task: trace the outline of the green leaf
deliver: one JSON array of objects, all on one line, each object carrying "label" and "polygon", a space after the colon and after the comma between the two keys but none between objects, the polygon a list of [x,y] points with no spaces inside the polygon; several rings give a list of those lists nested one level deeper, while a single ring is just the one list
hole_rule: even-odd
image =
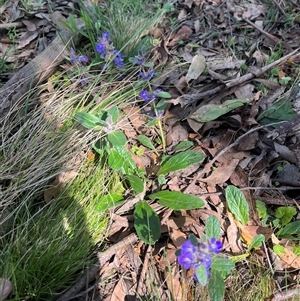
[{"label": "green leaf", "polygon": [[156,95],[156,96],[160,98],[168,99],[171,98],[171,94],[167,92],[159,92],[154,94]]},{"label": "green leaf", "polygon": [[199,283],[203,286],[205,286],[207,283],[208,278],[207,273],[205,266],[201,264],[201,265],[196,268],[195,270],[195,274]]},{"label": "green leaf", "polygon": [[161,186],[167,183],[167,180],[165,176],[163,175],[159,175],[157,178],[157,179],[159,186]]},{"label": "green leaf", "polygon": [[265,240],[265,238],[263,234],[259,234],[254,237],[253,238],[250,245],[248,247],[248,252],[253,249],[255,248],[259,248]]},{"label": "green leaf", "polygon": [[147,244],[152,245],[160,238],[161,232],[161,227],[159,218],[156,212],[150,207],[146,201],[139,201],[136,205],[134,212],[134,226],[140,239]]},{"label": "green leaf", "polygon": [[149,195],[150,200],[154,200],[158,199],[158,202],[160,205],[168,207],[174,210],[186,210],[202,208],[205,204],[203,200],[195,196],[187,194],[177,191],[159,191],[159,192]]},{"label": "green leaf", "polygon": [[75,120],[79,122],[81,125],[85,127],[85,128],[92,129],[98,126],[99,124],[99,118],[94,115],[90,113],[83,112],[79,112],[74,115]]},{"label": "green leaf", "polygon": [[279,74],[279,70],[275,68],[271,69],[271,74],[275,76],[278,76]]},{"label": "green leaf", "polygon": [[124,204],[124,199],[122,195],[114,194],[109,194],[100,198],[100,199],[96,205],[95,208],[96,211],[102,212],[109,209],[122,204],[123,202]]},{"label": "green leaf", "polygon": [[227,258],[221,257],[218,256],[218,257],[215,256],[212,261],[211,270],[217,271],[220,272],[223,278],[227,277],[231,272],[235,266],[233,262]]},{"label": "green leaf", "polygon": [[165,99],[161,99],[156,103],[155,108],[156,106],[156,111],[164,111],[167,106],[167,102],[166,104]]},{"label": "green leaf", "polygon": [[286,85],[293,79],[291,77],[282,77],[279,81],[280,84],[282,85]]},{"label": "green leaf", "polygon": [[231,99],[233,100],[228,100],[224,102],[221,104],[209,104],[201,106],[193,113],[188,117],[195,120],[198,122],[207,122],[212,121],[225,114],[231,111],[232,110],[240,107],[251,102],[251,100],[249,99]]},{"label": "green leaf", "polygon": [[114,106],[110,108],[107,112],[108,116],[112,117],[111,118],[112,123],[116,123],[118,119],[119,115],[119,110],[117,106]]},{"label": "green leaf", "polygon": [[198,151],[190,150],[169,157],[161,163],[162,165],[158,172],[158,174],[166,174],[182,169],[186,168],[192,164],[201,162],[204,158],[204,154]]},{"label": "green leaf", "polygon": [[177,152],[184,151],[192,147],[195,144],[191,141],[184,141],[180,142],[175,148],[174,151]]},{"label": "green leaf", "polygon": [[115,146],[114,148],[120,155],[123,159],[123,168],[122,172],[127,175],[129,174],[133,174],[134,171],[137,171],[137,167],[135,161],[134,161],[130,152],[126,150],[127,149],[123,146]]},{"label": "green leaf", "polygon": [[244,225],[246,225],[249,219],[249,206],[245,197],[243,193],[236,187],[232,185],[230,185],[226,188],[225,192],[226,200],[228,207],[231,213],[235,215],[236,220],[237,220]]},{"label": "green leaf", "polygon": [[191,234],[190,234],[188,239],[191,241],[194,246],[197,246],[198,242],[198,241],[195,235]]},{"label": "green leaf", "polygon": [[294,111],[292,103],[290,101],[282,100],[277,102],[274,105],[268,109],[263,111],[257,118],[257,120],[260,124],[265,125],[271,123],[282,121],[286,121],[290,120],[296,116],[298,114]]},{"label": "green leaf", "polygon": [[213,301],[222,301],[224,296],[225,290],[225,284],[223,279],[220,274],[216,271],[211,271],[211,276],[209,280],[208,286],[208,290],[210,298]]},{"label": "green leaf", "polygon": [[126,177],[129,181],[131,186],[137,194],[142,193],[144,189],[144,181],[139,177],[135,175],[127,175]]},{"label": "green leaf", "polygon": [[148,122],[147,122],[145,126],[148,127],[152,127],[157,124],[158,121],[157,118],[155,118],[153,119]]},{"label": "green leaf", "polygon": [[[300,230],[300,221],[296,221],[290,223],[283,228],[279,230],[276,234],[277,237],[291,239],[296,240],[294,239],[300,240],[299,236]],[[296,235],[298,236],[293,236]]]},{"label": "green leaf", "polygon": [[273,248],[274,253],[278,255],[278,254],[283,253],[285,253],[285,247],[281,245],[274,245]]},{"label": "green leaf", "polygon": [[123,166],[123,161],[124,161],[122,157],[119,153],[119,152],[114,149],[112,149],[109,151],[108,158],[108,164],[111,169],[116,170],[120,170]]},{"label": "green leaf", "polygon": [[256,208],[260,219],[265,218],[267,215],[267,211],[266,204],[263,202],[259,200],[256,200]]},{"label": "green leaf", "polygon": [[138,135],[138,141],[144,146],[152,150],[158,155],[157,151],[156,151],[155,147],[152,142],[151,139],[144,135]]},{"label": "green leaf", "polygon": [[281,225],[284,226],[288,224],[297,213],[297,211],[294,207],[288,206],[284,207],[280,207],[276,209],[275,213],[275,217],[280,219],[281,221]]},{"label": "green leaf", "polygon": [[115,132],[108,133],[107,137],[110,142],[114,148],[114,146],[125,146],[126,142],[127,142],[127,138],[123,132],[121,131],[113,131]]},{"label": "green leaf", "polygon": [[214,238],[218,239],[220,237],[221,231],[221,226],[219,221],[216,216],[212,215],[210,215],[205,224],[205,232],[208,238]]}]

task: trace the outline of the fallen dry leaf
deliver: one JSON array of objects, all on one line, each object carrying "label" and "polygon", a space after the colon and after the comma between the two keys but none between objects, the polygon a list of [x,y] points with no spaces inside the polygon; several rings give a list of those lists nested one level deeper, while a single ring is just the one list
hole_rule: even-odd
[{"label": "fallen dry leaf", "polygon": [[207,183],[210,185],[224,184],[231,176],[234,171],[240,160],[241,159],[233,159],[230,161],[228,161],[220,166],[215,170],[213,171],[211,175],[206,178],[198,179],[201,180],[203,182]]},{"label": "fallen dry leaf", "polygon": [[166,44],[167,47],[172,47],[176,45],[182,39],[187,38],[194,32],[188,26],[184,25],[178,30],[178,32],[172,35],[169,40]]},{"label": "fallen dry leaf", "polygon": [[[276,254],[288,265],[288,266],[296,269],[300,269],[300,257],[295,254],[290,246],[286,246],[288,247],[284,247],[284,252],[280,252]],[[280,243],[280,242],[274,234],[272,234],[272,241],[274,245],[279,245]]]},{"label": "fallen dry leaf", "polygon": [[192,60],[189,68],[187,73],[185,77],[186,81],[187,82],[188,82],[193,79],[197,79],[202,73],[205,69],[206,65],[205,57],[202,55],[200,54],[195,55]]}]

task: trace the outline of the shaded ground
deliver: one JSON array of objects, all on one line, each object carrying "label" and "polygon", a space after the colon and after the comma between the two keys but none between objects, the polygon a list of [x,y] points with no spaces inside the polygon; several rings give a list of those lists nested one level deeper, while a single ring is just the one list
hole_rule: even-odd
[{"label": "shaded ground", "polygon": [[[272,235],[276,227],[274,223],[276,206],[294,206],[297,212],[292,221],[298,220],[298,202],[300,196],[299,135],[298,127],[300,120],[297,116],[300,104],[299,70],[300,66],[300,12],[296,2],[292,0],[279,4],[275,1],[249,1],[243,4],[238,1],[176,1],[167,25],[155,29],[151,32],[160,42],[153,52],[154,61],[159,70],[158,75],[152,83],[154,88],[159,87],[170,93],[172,97],[164,114],[163,121],[168,153],[174,152],[174,147],[183,141],[192,141],[192,149],[206,153],[205,161],[182,171],[171,173],[162,189],[188,193],[201,197],[205,202],[205,207],[197,210],[174,212],[156,204],[151,204],[161,219],[162,235],[158,243],[152,247],[131,240],[123,245],[117,244],[133,232],[131,208],[118,208],[110,214],[112,222],[108,236],[109,243],[118,247],[102,258],[100,273],[96,283],[86,283],[79,295],[83,296],[81,300],[134,300],[134,295],[146,296],[143,300],[205,300],[205,292],[190,293],[193,286],[179,270],[174,253],[190,233],[200,236],[206,231],[204,225],[209,215],[215,215],[220,221],[223,233],[224,252],[231,255],[243,255],[255,234],[263,234],[267,241],[265,245],[254,252],[262,272],[269,270],[271,287],[262,297],[272,300],[272,295],[282,287],[294,288],[299,282],[298,272],[300,265],[297,241],[282,241],[286,252],[281,256],[276,256],[272,246],[278,243]],[[2,21],[4,25],[10,22],[17,22],[15,35],[13,30],[3,32],[0,42],[2,54],[7,54],[8,58],[4,64],[1,82],[5,82],[12,72],[9,68],[13,62],[15,69],[19,68],[40,52],[53,38],[55,31],[47,6],[40,5],[35,12],[25,13],[17,7],[18,1],[11,1],[2,7]],[[136,104],[122,109],[129,116],[122,127],[132,146],[139,146],[137,135],[144,134],[154,141],[160,137],[158,133],[145,127],[150,109],[143,102],[140,106]],[[234,185],[242,190],[249,204],[251,219],[246,228],[239,225],[227,211],[224,190],[229,185]],[[135,158],[137,164],[148,169],[150,174],[155,168],[158,158],[145,155]],[[229,279],[225,300],[244,300],[234,296],[230,291],[235,289],[236,281]],[[269,220],[262,221],[263,217],[257,207],[256,199],[267,205]],[[68,13],[71,2],[60,4],[58,0],[52,9]],[[11,42],[18,43],[16,53],[10,55],[8,49]],[[155,182],[147,188],[146,193],[155,192],[157,187]],[[242,274],[245,268],[243,262],[237,266],[238,273]],[[255,278],[242,284],[252,286]],[[253,273],[246,271],[247,279],[253,277]],[[227,108],[232,105],[236,105],[233,110]],[[274,265],[269,266],[270,258]],[[156,148],[162,149],[158,142]]]}]

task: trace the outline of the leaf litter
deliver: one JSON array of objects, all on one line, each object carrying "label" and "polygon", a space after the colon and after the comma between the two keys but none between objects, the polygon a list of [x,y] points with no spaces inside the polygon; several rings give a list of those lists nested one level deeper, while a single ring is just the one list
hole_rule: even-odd
[{"label": "leaf litter", "polygon": [[[298,211],[299,185],[300,178],[299,165],[300,151],[298,126],[300,122],[296,114],[300,109],[296,105],[300,98],[298,90],[299,72],[299,23],[295,20],[286,27],[287,15],[280,5],[272,0],[272,9],[276,10],[275,20],[271,21],[268,5],[252,1],[246,5],[236,1],[185,0],[174,3],[176,9],[173,16],[176,20],[175,28],[165,30],[156,49],[157,60],[155,64],[165,66],[166,72],[154,80],[154,85],[161,86],[172,95],[168,108],[164,115],[165,132],[169,154],[180,142],[193,141],[192,148],[207,155],[206,159],[178,172],[171,173],[163,188],[174,192],[183,191],[203,199],[204,207],[200,209],[184,210],[168,210],[154,203],[150,205],[161,221],[162,234],[160,240],[151,248],[138,241],[115,249],[109,259],[102,263],[96,284],[91,284],[92,289],[105,300],[122,300],[132,297],[138,292],[142,295],[150,297],[155,289],[161,300],[192,300],[189,291],[191,287],[176,264],[175,251],[191,232],[200,237],[205,231],[204,223],[210,214],[216,216],[221,224],[225,253],[237,255],[244,254],[256,234],[263,234],[267,245],[255,251],[265,265],[268,257],[281,259],[276,268],[289,273],[290,287],[295,287],[298,280],[296,271],[300,266],[300,258],[293,250],[293,242],[284,239],[278,240],[271,228],[264,225],[258,215],[255,200],[260,200],[275,210],[276,206],[293,205]],[[55,30],[46,6],[41,5],[26,15],[18,5],[20,1],[7,1],[1,8],[3,25],[18,21],[15,27],[17,32],[1,31],[1,55],[16,68],[20,68],[46,47],[53,38]],[[144,126],[148,118],[140,107],[136,104],[123,107],[126,118],[119,124],[133,145],[139,145],[138,136],[145,135],[153,141],[158,137],[158,133]],[[242,190],[249,205],[251,219],[246,226],[238,222],[235,216],[227,211],[224,190],[229,185],[234,185]],[[108,240],[113,246],[122,241],[133,232],[133,216],[130,208],[118,215],[112,212]],[[149,174],[156,168],[157,158],[146,153],[142,156],[133,157],[137,165],[149,169]],[[65,185],[65,180],[53,182],[54,190],[45,191],[45,201],[57,194],[55,186]],[[146,188],[147,193],[155,192],[155,185]],[[9,71],[2,78],[1,85],[11,75]],[[17,44],[10,54],[8,50],[11,44]],[[295,10],[297,5],[291,1],[290,5]],[[285,78],[291,78],[290,82],[279,81]],[[289,107],[280,106],[280,101],[284,104],[289,103]],[[274,245],[283,247],[275,252]],[[40,32],[47,36],[41,41]],[[88,296],[89,292],[83,291],[82,296]],[[184,64],[177,67],[178,60]],[[271,58],[277,52],[279,57]],[[61,6],[66,14],[66,6]],[[60,9],[58,0],[56,9]],[[148,267],[147,273],[142,269]],[[275,296],[272,300],[280,300]]]}]

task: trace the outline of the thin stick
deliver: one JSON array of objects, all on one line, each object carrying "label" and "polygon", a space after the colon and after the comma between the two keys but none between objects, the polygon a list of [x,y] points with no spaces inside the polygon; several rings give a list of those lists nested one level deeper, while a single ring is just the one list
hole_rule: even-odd
[{"label": "thin stick", "polygon": [[[296,289],[291,289],[284,292],[281,292],[274,294],[273,298],[269,301],[280,301],[289,300],[294,297],[297,296],[300,298],[300,288],[294,288]],[[299,300],[298,297],[297,300]]]},{"label": "thin stick", "polygon": [[278,2],[276,0],[272,0],[272,1],[278,8],[283,15],[287,18],[288,18],[287,14],[285,12]]},{"label": "thin stick", "polygon": [[142,291],[143,289],[144,282],[145,278],[148,268],[150,256],[152,249],[151,245],[149,245],[147,249],[146,254],[144,260],[143,266],[138,283],[138,287],[137,285],[135,300],[138,301],[139,299],[138,295],[139,296],[141,296],[145,294],[146,293]]},{"label": "thin stick", "polygon": [[263,34],[268,38],[272,40],[273,42],[278,43],[282,43],[282,44],[289,52],[293,51],[289,44],[282,40],[281,40],[275,36],[272,35],[265,31],[261,28],[257,26],[257,25],[253,23],[249,20],[247,19],[243,19],[246,23],[250,25]]},{"label": "thin stick", "polygon": [[214,163],[223,155],[229,150],[234,147],[238,145],[241,141],[243,139],[248,135],[254,132],[259,130],[264,129],[267,127],[280,124],[285,122],[287,121],[280,121],[282,122],[277,122],[266,125],[261,126],[256,128],[254,128],[248,131],[244,134],[240,136],[237,140],[223,149],[208,163],[206,165],[203,171],[202,172],[200,177],[205,173],[209,171]]},{"label": "thin stick", "polygon": [[0,24],[0,30],[7,30],[13,28],[19,28],[24,26],[25,25],[21,22],[12,22],[10,23]]},{"label": "thin stick", "polygon": [[260,76],[269,70],[278,65],[282,63],[295,54],[300,51],[300,46],[299,48],[268,65],[261,68],[255,71],[250,72],[242,76],[230,81],[225,84],[222,84],[213,89],[203,92],[192,94],[185,94],[179,97],[180,101],[183,105],[187,105],[188,103],[197,101],[206,97],[208,97],[220,92],[225,90],[223,89],[228,89],[244,83],[250,80]]}]

